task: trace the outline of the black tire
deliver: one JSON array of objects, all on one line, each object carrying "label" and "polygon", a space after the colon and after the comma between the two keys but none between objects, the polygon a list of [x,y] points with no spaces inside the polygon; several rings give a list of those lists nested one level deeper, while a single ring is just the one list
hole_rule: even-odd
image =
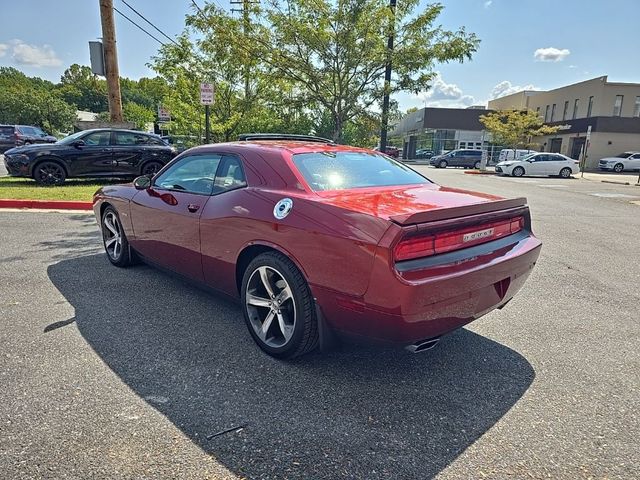
[{"label": "black tire", "polygon": [[525,171],[523,167],[519,166],[516,166],[512,171],[512,176],[517,177],[521,177],[524,175]]},{"label": "black tire", "polygon": [[[132,265],[134,261],[123,227],[118,214],[114,207],[108,205],[103,212],[101,220],[101,226],[103,241],[103,245],[109,261],[115,266],[123,268]],[[109,244],[115,237],[120,239]],[[114,244],[119,244],[119,248],[115,249]]]},{"label": "black tire", "polygon": [[570,168],[566,167],[560,170],[560,177],[565,178],[570,178],[572,174],[572,170]]},{"label": "black tire", "polygon": [[[241,296],[244,318],[250,333],[260,348],[271,356],[282,359],[288,359],[303,355],[317,348],[319,339],[318,326],[314,301],[306,281],[295,265],[284,255],[278,252],[266,252],[256,257],[245,270],[242,281]],[[282,296],[286,289],[290,290],[291,296],[276,306],[275,302]],[[272,316],[262,339],[258,332],[266,323],[268,316]],[[264,287],[261,272],[266,272],[267,282],[270,286],[271,294]],[[287,324],[284,319],[290,320],[293,311],[293,325]],[[247,301],[249,296],[254,299],[251,304]],[[288,331],[290,336],[287,340],[284,330]],[[265,300],[269,301],[269,305],[262,304]],[[283,329],[281,325],[292,327]]]},{"label": "black tire", "polygon": [[37,164],[32,172],[32,176],[38,185],[60,185],[64,183],[66,179],[66,172],[64,168],[60,163],[53,161],[44,161]]},{"label": "black tire", "polygon": [[477,170],[479,170],[481,165],[481,162],[480,161],[476,161],[474,164],[473,168]]},{"label": "black tire", "polygon": [[440,160],[438,164],[438,167],[441,168],[447,168],[448,164],[449,163],[445,160]]},{"label": "black tire", "polygon": [[613,171],[617,173],[621,173],[624,169],[624,165],[622,163],[618,163],[613,167]]},{"label": "black tire", "polygon": [[164,164],[158,161],[150,161],[145,163],[142,167],[141,171],[141,175],[146,175],[153,176],[159,172],[164,166]]}]

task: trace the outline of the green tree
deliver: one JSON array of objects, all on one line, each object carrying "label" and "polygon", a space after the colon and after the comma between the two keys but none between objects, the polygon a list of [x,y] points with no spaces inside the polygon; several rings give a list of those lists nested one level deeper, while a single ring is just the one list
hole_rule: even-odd
[{"label": "green tree", "polygon": [[149,108],[134,102],[127,102],[123,108],[123,112],[124,120],[135,124],[135,129],[142,129],[146,128],[147,124],[155,122],[156,117],[155,112]]},{"label": "green tree", "polygon": [[558,131],[558,127],[544,125],[543,119],[535,112],[527,110],[503,110],[480,116],[480,121],[491,135],[494,143],[515,149],[520,147],[527,148],[533,146],[531,142],[532,137],[553,134]]},{"label": "green tree", "polygon": [[14,68],[0,67],[0,123],[19,124],[27,124],[39,126],[50,132],[61,131],[65,132],[71,130],[72,124],[75,119],[75,108],[65,102],[54,88],[52,83],[37,77],[28,77]]},{"label": "green tree", "polygon": [[101,112],[108,109],[107,88],[105,80],[99,78],[93,74],[90,67],[77,64],[73,64],[63,73],[59,87],[59,91],[62,97],[67,103],[75,105],[80,110],[95,112]]},{"label": "green tree", "polygon": [[[475,35],[466,33],[464,28],[451,32],[435,24],[443,8],[440,4],[427,5],[424,9],[416,12],[420,0],[408,0],[399,3],[394,17],[385,0],[277,0],[265,7],[263,22],[270,27],[265,31],[251,32],[242,47],[267,64],[270,75],[288,80],[298,87],[301,95],[329,112],[333,125],[332,137],[335,141],[342,142],[345,125],[380,102],[385,88],[390,94],[401,91],[419,92],[428,89],[434,76],[433,67],[436,62],[463,61],[471,56],[479,42]],[[388,59],[393,63],[394,75],[391,85],[384,86],[384,70]],[[396,37],[395,50],[390,54],[387,48],[387,38],[392,27]]]}]

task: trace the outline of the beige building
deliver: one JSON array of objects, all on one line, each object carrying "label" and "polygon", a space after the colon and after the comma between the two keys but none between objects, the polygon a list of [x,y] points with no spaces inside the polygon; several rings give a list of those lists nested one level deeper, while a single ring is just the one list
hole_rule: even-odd
[{"label": "beige building", "polygon": [[581,159],[584,152],[589,126],[591,131],[586,160],[586,169],[595,169],[600,158],[611,156],[630,150],[640,151],[640,83],[628,83],[608,82],[604,76],[548,91],[524,91],[489,101],[488,108],[493,110],[516,109],[525,109],[536,111],[548,125],[561,127],[555,135],[534,138],[533,142],[539,145],[540,150],[562,153],[576,159]]}]

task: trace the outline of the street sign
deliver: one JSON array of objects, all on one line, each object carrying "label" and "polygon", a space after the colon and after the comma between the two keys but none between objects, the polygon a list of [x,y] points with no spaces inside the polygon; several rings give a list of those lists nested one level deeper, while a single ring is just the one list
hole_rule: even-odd
[{"label": "street sign", "polygon": [[588,143],[590,140],[591,132],[592,128],[590,124],[587,129],[586,139]]},{"label": "street sign", "polygon": [[104,59],[104,55],[102,42],[98,41],[89,41],[90,59],[92,73],[102,76],[106,76],[105,70]]},{"label": "street sign", "polygon": [[200,83],[200,103],[204,105],[212,105],[214,102],[214,94],[215,92],[214,85],[210,83]]},{"label": "street sign", "polygon": [[159,104],[158,109],[158,121],[161,122],[167,122],[171,120],[170,111],[165,107]]}]

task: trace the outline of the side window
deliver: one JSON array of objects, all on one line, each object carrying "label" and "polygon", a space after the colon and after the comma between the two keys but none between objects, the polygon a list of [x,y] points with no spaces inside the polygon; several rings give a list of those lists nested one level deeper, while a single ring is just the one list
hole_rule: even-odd
[{"label": "side window", "polygon": [[640,153],[638,153],[633,155],[629,158],[633,159],[637,159],[636,160],[640,159]]},{"label": "side window", "polygon": [[111,133],[108,131],[100,131],[102,132],[97,132],[86,135],[83,139],[86,145],[91,146],[108,146],[110,143],[110,139]]},{"label": "side window", "polygon": [[154,185],[158,188],[205,195],[211,195],[213,191],[216,172],[220,164],[221,159],[221,155],[217,154],[205,154],[184,157],[154,180]]},{"label": "side window", "polygon": [[216,175],[213,191],[214,194],[237,188],[246,186],[246,180],[242,166],[240,161],[237,157],[229,155],[224,155]]},{"label": "side window", "polygon": [[128,146],[145,144],[149,144],[149,139],[146,135],[133,133],[134,132],[116,132],[115,136],[116,138],[116,145],[123,146]]}]

